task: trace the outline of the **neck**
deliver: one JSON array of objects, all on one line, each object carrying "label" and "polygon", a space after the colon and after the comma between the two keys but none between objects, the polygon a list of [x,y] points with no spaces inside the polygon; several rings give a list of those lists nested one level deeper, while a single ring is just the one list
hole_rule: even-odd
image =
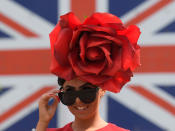
[{"label": "neck", "polygon": [[107,125],[107,123],[100,117],[99,113],[96,113],[96,114],[91,117],[90,117],[86,119],[75,118],[74,123],[73,121],[72,128],[76,131],[90,129],[96,128],[98,128],[96,129],[101,128]]}]

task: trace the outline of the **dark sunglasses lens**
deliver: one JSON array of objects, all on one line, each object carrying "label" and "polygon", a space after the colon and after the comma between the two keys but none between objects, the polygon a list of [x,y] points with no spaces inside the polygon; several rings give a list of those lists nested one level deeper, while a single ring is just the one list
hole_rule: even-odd
[{"label": "dark sunglasses lens", "polygon": [[96,96],[97,89],[95,88],[91,88],[93,89],[84,89],[80,91],[79,97],[82,102],[87,104],[93,102],[95,100]]},{"label": "dark sunglasses lens", "polygon": [[82,102],[86,104],[90,103],[94,101],[96,97],[96,93],[98,90],[98,88],[90,88],[86,89],[87,88],[77,91],[72,91],[62,92],[58,93],[58,95],[60,99],[61,102],[65,105],[69,106],[74,104],[77,96],[78,97],[79,97]]},{"label": "dark sunglasses lens", "polygon": [[60,100],[63,104],[69,106],[75,103],[75,99],[76,97],[74,92],[72,91],[68,92],[63,92],[65,93],[62,92],[58,93]]}]

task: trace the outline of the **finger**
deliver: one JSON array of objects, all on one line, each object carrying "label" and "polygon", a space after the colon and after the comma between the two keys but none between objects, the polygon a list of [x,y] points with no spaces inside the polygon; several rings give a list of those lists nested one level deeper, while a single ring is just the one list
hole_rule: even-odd
[{"label": "finger", "polygon": [[56,110],[58,105],[58,102],[55,98],[54,101],[52,105],[50,105],[50,110],[51,108],[52,113],[55,113]]},{"label": "finger", "polygon": [[58,98],[59,97],[53,94],[49,94],[52,96],[53,100],[52,104],[49,104],[48,108],[50,109],[48,110],[55,111],[59,102]]},{"label": "finger", "polygon": [[53,90],[52,93],[57,97],[53,97],[56,98],[56,99],[59,103],[60,101],[58,94],[59,92],[60,94],[61,90]]},{"label": "finger", "polygon": [[39,104],[39,106],[43,107],[43,106],[47,108],[49,100],[52,98],[53,98],[59,102],[60,102],[60,100],[58,96],[58,93],[61,91],[59,90],[52,90],[51,92],[43,94],[40,99]]},{"label": "finger", "polygon": [[54,90],[49,93],[53,93],[56,94],[61,92],[61,90]]},{"label": "finger", "polygon": [[55,97],[53,104],[50,106],[54,107],[58,107],[57,106],[59,102]]},{"label": "finger", "polygon": [[53,97],[54,94],[50,93],[46,93],[42,95],[39,101],[39,106],[43,107],[43,106],[47,107],[48,105],[49,100]]},{"label": "finger", "polygon": [[50,94],[59,104],[60,100],[58,96],[54,94]]},{"label": "finger", "polygon": [[52,96],[52,93],[47,93],[41,96],[41,101],[46,101],[47,103]]},{"label": "finger", "polygon": [[50,106],[49,105],[49,101],[52,97],[54,100],[54,102],[55,100],[57,104],[59,101],[60,100],[58,100],[56,95],[52,93],[47,93],[43,95],[39,103],[39,109],[44,112],[46,112]]}]

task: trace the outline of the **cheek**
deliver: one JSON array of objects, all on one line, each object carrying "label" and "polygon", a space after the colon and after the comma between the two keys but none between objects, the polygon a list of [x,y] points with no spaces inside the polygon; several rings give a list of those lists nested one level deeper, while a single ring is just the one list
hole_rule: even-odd
[{"label": "cheek", "polygon": [[89,104],[89,109],[91,113],[97,111],[98,111],[98,109],[100,101],[100,97],[101,96],[97,95],[95,100],[93,100],[95,101]]}]

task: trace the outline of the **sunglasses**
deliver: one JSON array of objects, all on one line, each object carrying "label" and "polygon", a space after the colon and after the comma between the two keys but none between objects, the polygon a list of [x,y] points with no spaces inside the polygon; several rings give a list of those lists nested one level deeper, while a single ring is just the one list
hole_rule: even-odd
[{"label": "sunglasses", "polygon": [[[76,87],[70,86],[69,85],[65,87],[67,88],[66,91],[62,91],[59,93],[58,94],[59,97],[61,102],[65,105],[69,106],[74,104],[77,97],[84,103],[87,104],[92,103],[96,98],[96,94],[99,89],[97,86],[92,85],[88,83],[86,83],[78,88],[81,90],[76,91],[75,88]],[[63,88],[62,86],[61,89]]]}]

